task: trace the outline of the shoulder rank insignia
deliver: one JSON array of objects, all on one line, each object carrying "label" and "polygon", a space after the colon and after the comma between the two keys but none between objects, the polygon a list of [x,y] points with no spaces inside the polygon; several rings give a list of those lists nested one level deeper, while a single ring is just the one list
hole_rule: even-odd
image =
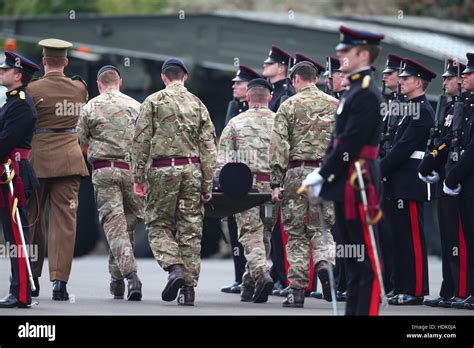
[{"label": "shoulder rank insignia", "polygon": [[361,86],[364,89],[368,88],[371,80],[371,76],[370,75],[366,75],[363,79]]},{"label": "shoulder rank insignia", "polygon": [[26,98],[25,92],[24,91],[20,91],[19,94],[19,98],[23,100],[27,99]]}]

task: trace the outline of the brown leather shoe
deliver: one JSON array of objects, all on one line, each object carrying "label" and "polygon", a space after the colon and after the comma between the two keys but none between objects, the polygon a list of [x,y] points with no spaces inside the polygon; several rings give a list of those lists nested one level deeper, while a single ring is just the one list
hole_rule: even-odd
[{"label": "brown leather shoe", "polygon": [[128,288],[127,300],[132,301],[140,301],[142,297],[142,284],[138,277],[137,273],[136,272],[132,272],[131,274],[127,276]]},{"label": "brown leather shoe", "polygon": [[182,266],[178,264],[179,265],[174,265],[170,266],[167,270],[169,273],[168,281],[162,293],[162,300],[168,302],[174,301],[177,297],[179,289],[184,286],[184,273],[182,269]]},{"label": "brown leather shoe", "polygon": [[183,286],[180,290],[177,301],[178,305],[187,306],[194,306],[195,296],[195,294],[194,287],[188,286]]},{"label": "brown leather shoe", "polygon": [[282,302],[283,307],[296,308],[300,308],[304,307],[305,294],[305,290],[303,289],[294,289],[292,288],[286,299]]},{"label": "brown leather shoe", "polygon": [[114,297],[112,298],[117,299],[123,299],[124,297],[125,287],[125,283],[123,279],[117,280],[112,278],[110,282],[110,292]]},{"label": "brown leather shoe", "polygon": [[242,285],[241,288],[241,297],[240,301],[245,302],[252,302],[253,297],[255,290],[255,288],[250,286]]}]

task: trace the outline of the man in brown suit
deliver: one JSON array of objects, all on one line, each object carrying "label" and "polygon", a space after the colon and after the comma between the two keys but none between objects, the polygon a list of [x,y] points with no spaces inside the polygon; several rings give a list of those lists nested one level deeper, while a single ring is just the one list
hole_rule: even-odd
[{"label": "man in brown suit", "polygon": [[81,108],[87,101],[88,96],[87,87],[80,78],[70,78],[64,75],[64,68],[68,65],[67,50],[72,44],[63,40],[47,39],[38,42],[43,48],[43,62],[45,73],[43,77],[30,83],[27,90],[32,97],[37,109],[38,119],[32,142],[32,148],[30,159],[39,180],[40,185],[36,192],[36,198],[31,198],[29,206],[29,216],[31,225],[32,243],[38,245],[38,259],[32,265],[32,273],[38,290],[31,295],[35,297],[39,295],[39,283],[38,279],[41,275],[44,258],[45,242],[45,212],[46,202],[49,202],[48,254],[50,279],[53,283],[53,300],[69,300],[66,288],[70,273],[74,250],[76,231],[76,214],[78,206],[78,195],[81,177],[89,175],[78,141],[76,130]]}]

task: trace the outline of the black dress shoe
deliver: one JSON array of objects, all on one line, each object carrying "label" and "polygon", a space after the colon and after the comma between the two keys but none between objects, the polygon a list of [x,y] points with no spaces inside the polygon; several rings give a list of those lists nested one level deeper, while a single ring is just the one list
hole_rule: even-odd
[{"label": "black dress shoe", "polygon": [[255,291],[255,292],[252,299],[254,303],[263,303],[267,302],[268,298],[268,297],[272,292],[272,290],[274,286],[274,284],[269,272],[265,272],[259,276],[256,282]]},{"label": "black dress shoe", "polygon": [[36,277],[33,278],[33,279],[36,290],[35,291],[31,291],[31,296],[33,297],[37,297],[39,296],[40,288],[39,279]]},{"label": "black dress shoe", "polygon": [[238,283],[238,284],[234,286],[230,289],[230,293],[236,294],[240,294],[241,292],[241,283]]},{"label": "black dress shoe", "polygon": [[451,308],[460,309],[473,309],[474,305],[474,296],[470,296],[461,302],[455,302],[451,303]]},{"label": "black dress shoe", "polygon": [[388,301],[388,303],[392,305],[422,305],[423,303],[423,297],[418,297],[406,294],[400,294],[393,297],[391,297]]},{"label": "black dress shoe", "polygon": [[434,307],[440,307],[440,304],[448,300],[447,298],[439,296],[439,297],[432,299],[430,299],[424,300],[423,304],[427,306]]},{"label": "black dress shoe", "polygon": [[452,304],[457,303],[464,303],[464,302],[466,299],[465,298],[453,297],[452,298],[446,299],[445,300],[440,302],[439,306],[445,308],[452,308]]},{"label": "black dress shoe", "polygon": [[178,297],[178,292],[183,285],[184,287],[184,273],[182,269],[181,265],[172,265],[166,270],[169,272],[168,281],[162,293],[162,300],[168,302],[174,301]]},{"label": "black dress shoe", "polygon": [[339,302],[345,302],[347,299],[347,292],[345,292],[337,291],[336,294],[336,301]]},{"label": "black dress shoe", "polygon": [[55,301],[66,301],[70,298],[69,297],[66,286],[67,283],[63,281],[59,280],[54,280],[53,283],[53,290],[52,299]]},{"label": "black dress shoe", "polygon": [[291,288],[289,286],[285,288],[280,291],[278,291],[280,292],[276,295],[282,297],[287,297],[290,292],[291,292]]},{"label": "black dress shoe", "polygon": [[280,281],[276,281],[275,283],[274,281],[274,286],[272,291],[272,295],[275,296],[280,296],[280,293],[283,289],[282,283]]},{"label": "black dress shoe", "polygon": [[311,297],[318,299],[322,299],[323,298],[323,294],[320,292],[314,291],[316,292],[311,292],[310,294],[310,298]]},{"label": "black dress shoe", "polygon": [[8,294],[8,295],[1,299],[0,300],[0,308],[30,308],[32,304],[25,304],[20,302],[14,295],[10,294]]},{"label": "black dress shoe", "polygon": [[231,291],[233,287],[240,285],[241,283],[236,282],[230,285],[226,286],[225,286],[221,288],[221,292],[228,293],[232,293],[232,291]]}]

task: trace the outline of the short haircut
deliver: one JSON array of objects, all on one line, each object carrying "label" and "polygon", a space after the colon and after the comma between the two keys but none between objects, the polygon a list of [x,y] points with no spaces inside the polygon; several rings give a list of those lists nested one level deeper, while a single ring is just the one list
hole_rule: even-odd
[{"label": "short haircut", "polygon": [[369,63],[372,64],[373,64],[378,57],[380,53],[381,49],[381,47],[377,45],[359,45],[357,46],[356,47],[356,48],[358,55],[361,51],[366,50],[369,52]]},{"label": "short haircut", "polygon": [[180,81],[184,79],[184,77],[185,73],[183,69],[177,66],[169,66],[162,72],[167,78],[170,81],[175,81],[180,80]]},{"label": "short haircut", "polygon": [[422,87],[423,91],[427,91],[426,90],[428,87],[430,83],[429,81],[422,79],[420,79],[422,83]]},{"label": "short haircut", "polygon": [[65,66],[65,57],[56,57],[46,56],[44,57],[47,63],[47,65],[51,67],[52,68],[61,68]]},{"label": "short haircut", "polygon": [[267,88],[263,87],[254,87],[247,91],[249,95],[250,102],[257,103],[259,104],[268,103],[268,99],[270,95],[270,92]]},{"label": "short haircut", "polygon": [[33,75],[26,72],[22,70],[15,68],[15,70],[16,72],[21,74],[21,82],[23,86],[27,86],[32,79]]},{"label": "short haircut", "polygon": [[285,70],[285,74],[289,73],[288,72],[288,66],[284,64],[278,63],[276,63],[280,66],[283,66]]},{"label": "short haircut", "polygon": [[112,70],[109,70],[104,72],[99,75],[98,80],[99,81],[105,85],[109,85],[118,82],[120,79],[120,77],[116,71]]},{"label": "short haircut", "polygon": [[298,67],[294,74],[300,76],[301,79],[306,82],[312,82],[316,81],[317,75],[318,77],[317,69],[313,67],[308,64],[309,65],[303,65],[300,67]]}]

